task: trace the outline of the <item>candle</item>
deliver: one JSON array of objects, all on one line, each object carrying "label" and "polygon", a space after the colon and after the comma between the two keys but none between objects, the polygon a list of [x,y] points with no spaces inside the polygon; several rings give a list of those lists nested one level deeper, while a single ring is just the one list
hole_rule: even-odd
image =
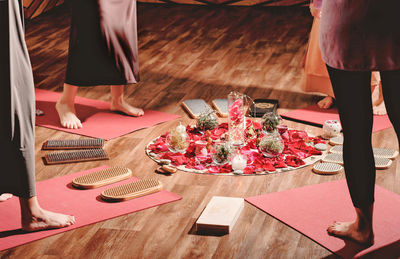
[{"label": "candle", "polygon": [[181,133],[186,132],[186,127],[184,125],[180,124],[176,127],[176,131]]},{"label": "candle", "polygon": [[198,156],[207,156],[208,153],[207,148],[207,144],[209,144],[205,141],[199,140],[195,142],[195,155]]},{"label": "candle", "polygon": [[243,155],[239,154],[235,155],[231,162],[232,168],[235,171],[241,171],[245,168],[247,164],[247,160],[246,159]]}]

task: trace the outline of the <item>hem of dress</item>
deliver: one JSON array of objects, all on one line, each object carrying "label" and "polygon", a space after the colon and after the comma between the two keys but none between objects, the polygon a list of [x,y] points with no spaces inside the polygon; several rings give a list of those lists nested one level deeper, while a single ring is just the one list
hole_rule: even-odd
[{"label": "hem of dress", "polygon": [[86,87],[101,86],[120,85],[135,84],[139,82],[135,80],[132,81],[116,82],[78,82],[77,82],[65,80],[65,83],[71,85],[81,87]]},{"label": "hem of dress", "polygon": [[339,62],[336,61],[336,62],[328,60],[327,60],[323,57],[322,57],[324,62],[330,67],[334,68],[335,69],[346,71],[389,71],[393,71],[400,70],[400,61],[398,66],[387,68],[389,67],[384,68],[380,68],[377,66],[367,66],[363,67],[347,66],[343,65],[343,63]]}]

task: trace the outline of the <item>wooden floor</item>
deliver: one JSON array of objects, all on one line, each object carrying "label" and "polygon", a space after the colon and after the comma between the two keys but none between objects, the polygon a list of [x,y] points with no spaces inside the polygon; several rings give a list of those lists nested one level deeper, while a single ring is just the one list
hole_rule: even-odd
[{"label": "wooden floor", "polygon": [[[232,233],[221,237],[197,235],[193,232],[193,226],[202,209],[213,195],[245,197],[286,190],[345,178],[343,174],[327,176],[313,174],[310,167],[295,171],[272,175],[240,177],[200,175],[182,172],[169,176],[155,174],[156,164],[145,155],[144,148],[149,141],[163,133],[176,124],[178,120],[141,130],[109,141],[104,145],[112,160],[105,162],[91,162],[53,166],[45,166],[41,159],[44,153],[40,149],[43,142],[49,138],[76,138],[77,136],[36,126],[36,159],[37,181],[43,180],[107,164],[113,166],[125,166],[132,169],[136,177],[143,178],[155,177],[163,183],[166,189],[183,196],[183,200],[80,228],[1,252],[1,258],[239,258],[316,258],[333,257],[332,253],[296,231],[249,204],[245,204],[244,209]],[[185,99],[202,98],[209,102],[214,98],[223,98],[232,90],[243,92],[254,98],[278,98],[280,103],[280,112],[290,109],[305,107],[316,102],[320,96],[302,93],[300,87],[302,72],[301,66],[312,21],[307,8],[272,8],[210,7],[138,4],[139,53],[141,82],[126,88],[127,98],[137,106],[182,115],[182,122],[189,124],[190,120],[179,104]],[[67,9],[62,7],[27,24],[27,39],[37,88],[61,92],[66,66],[70,17]],[[377,172],[377,184],[400,194],[400,172],[396,172],[399,160],[396,159],[390,169]],[[373,134],[373,144],[377,147],[398,148],[394,130],[389,129]],[[80,88],[77,95],[109,101],[109,87]],[[316,136],[322,129],[287,121],[290,127],[307,130]]]}]

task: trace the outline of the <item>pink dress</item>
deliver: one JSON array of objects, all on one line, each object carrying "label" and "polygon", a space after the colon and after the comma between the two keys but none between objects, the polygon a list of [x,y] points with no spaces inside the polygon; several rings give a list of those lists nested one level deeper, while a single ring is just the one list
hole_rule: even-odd
[{"label": "pink dress", "polygon": [[[304,73],[302,79],[302,89],[306,92],[315,92],[324,94],[329,96],[334,97],[333,91],[326,65],[322,58],[319,44],[320,22],[320,15],[318,15],[320,5],[322,1],[312,1],[315,9],[311,10],[312,13],[315,13],[314,19],[310,33],[308,46],[304,66]],[[379,72],[372,72],[371,80],[372,92],[375,87],[379,85],[380,81],[380,77]]]},{"label": "pink dress", "polygon": [[320,32],[320,47],[322,54],[322,59],[330,66],[337,69],[353,71],[369,71],[400,70],[400,0],[329,0],[322,3],[322,12]]}]

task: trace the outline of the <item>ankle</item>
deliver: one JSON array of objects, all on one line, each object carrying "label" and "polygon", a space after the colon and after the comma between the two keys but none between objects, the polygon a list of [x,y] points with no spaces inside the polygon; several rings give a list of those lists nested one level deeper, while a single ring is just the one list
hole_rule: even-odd
[{"label": "ankle", "polygon": [[38,217],[43,214],[43,210],[38,203],[36,196],[29,198],[20,198],[21,216],[22,220],[29,220],[33,218]]}]

